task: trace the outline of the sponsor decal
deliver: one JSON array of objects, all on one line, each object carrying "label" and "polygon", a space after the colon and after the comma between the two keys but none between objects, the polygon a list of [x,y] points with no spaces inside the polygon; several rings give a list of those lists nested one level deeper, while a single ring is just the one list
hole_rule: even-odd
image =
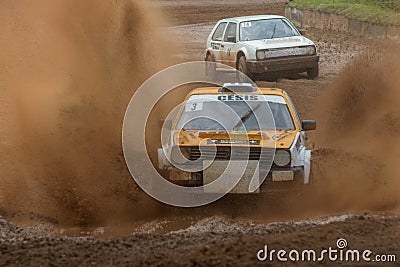
[{"label": "sponsor decal", "polygon": [[208,139],[207,142],[207,144],[238,144],[255,145],[259,145],[260,143],[260,141],[256,140],[222,140]]}]

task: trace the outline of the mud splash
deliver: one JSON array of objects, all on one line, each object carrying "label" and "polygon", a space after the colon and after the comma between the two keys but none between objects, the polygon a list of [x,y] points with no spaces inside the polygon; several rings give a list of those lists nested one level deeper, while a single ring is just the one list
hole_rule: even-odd
[{"label": "mud splash", "polygon": [[158,29],[163,17],[140,1],[61,1],[39,0],[33,5],[28,1],[17,1],[5,0],[0,5],[0,22],[3,27],[0,43],[0,87],[2,136],[0,174],[0,207],[4,212],[27,211],[57,218],[62,223],[79,225],[101,222],[114,218],[144,216],[137,214],[138,210],[145,210],[140,214],[152,213],[148,198],[139,193],[126,169],[121,148],[121,130],[124,111],[134,90],[152,74],[172,63],[168,52],[170,48],[166,42],[167,38]]},{"label": "mud splash", "polygon": [[319,148],[316,152],[314,161],[317,175],[317,189],[325,201],[323,206],[348,210],[354,209],[387,210],[398,208],[400,203],[400,167],[399,163],[400,133],[400,51],[396,46],[386,45],[361,56],[343,70],[332,87],[322,100],[315,112],[318,116],[319,128],[318,132],[313,136]]}]

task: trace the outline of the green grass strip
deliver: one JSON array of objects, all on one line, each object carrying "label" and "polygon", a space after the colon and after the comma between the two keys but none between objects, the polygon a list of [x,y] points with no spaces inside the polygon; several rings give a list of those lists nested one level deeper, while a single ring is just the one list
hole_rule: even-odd
[{"label": "green grass strip", "polygon": [[306,9],[317,10],[339,14],[351,18],[378,24],[383,24],[400,25],[400,0],[294,0],[289,2],[289,6],[299,8]]}]

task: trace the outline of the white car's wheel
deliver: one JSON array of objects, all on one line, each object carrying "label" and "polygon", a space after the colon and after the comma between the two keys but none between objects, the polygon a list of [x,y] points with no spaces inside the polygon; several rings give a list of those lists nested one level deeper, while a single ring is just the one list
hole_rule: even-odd
[{"label": "white car's wheel", "polygon": [[241,56],[239,59],[238,63],[237,64],[237,69],[241,72],[248,76],[251,80],[252,79],[252,75],[248,69],[247,70],[246,60],[245,56]]}]

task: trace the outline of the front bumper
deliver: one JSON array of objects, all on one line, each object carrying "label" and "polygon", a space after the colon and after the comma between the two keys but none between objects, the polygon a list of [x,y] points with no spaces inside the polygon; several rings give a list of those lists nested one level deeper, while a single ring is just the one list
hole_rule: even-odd
[{"label": "front bumper", "polygon": [[[253,193],[276,191],[287,191],[293,188],[304,184],[304,175],[302,167],[294,167],[278,168],[274,167],[270,171],[259,169],[259,178],[266,177],[260,186],[259,190],[258,190]],[[211,177],[206,177],[204,171],[191,173],[172,168],[170,171],[170,181],[181,186],[202,186],[218,178],[220,174],[216,174]],[[250,173],[248,174],[244,173],[242,180],[238,184],[230,193],[250,193],[247,191],[250,179],[254,176]],[[279,174],[283,174],[283,176],[280,175],[276,176],[277,172]],[[284,179],[275,179],[278,177]],[[284,177],[290,178],[288,180]]]},{"label": "front bumper", "polygon": [[[307,186],[307,184],[305,184],[304,177],[304,171],[303,167],[289,167],[287,168],[281,168],[277,169],[273,168],[268,173],[267,177],[262,184],[261,183],[260,190],[261,192],[282,191],[290,191],[302,185]],[[293,173],[293,180],[285,181],[274,181],[273,176],[273,172],[288,172],[292,171]]]},{"label": "front bumper", "polygon": [[303,72],[314,67],[318,64],[320,55],[318,54],[315,55],[282,57],[277,58],[273,58],[262,60],[250,60],[246,62],[249,72],[259,74],[263,73],[280,72],[290,71],[291,72]]}]

